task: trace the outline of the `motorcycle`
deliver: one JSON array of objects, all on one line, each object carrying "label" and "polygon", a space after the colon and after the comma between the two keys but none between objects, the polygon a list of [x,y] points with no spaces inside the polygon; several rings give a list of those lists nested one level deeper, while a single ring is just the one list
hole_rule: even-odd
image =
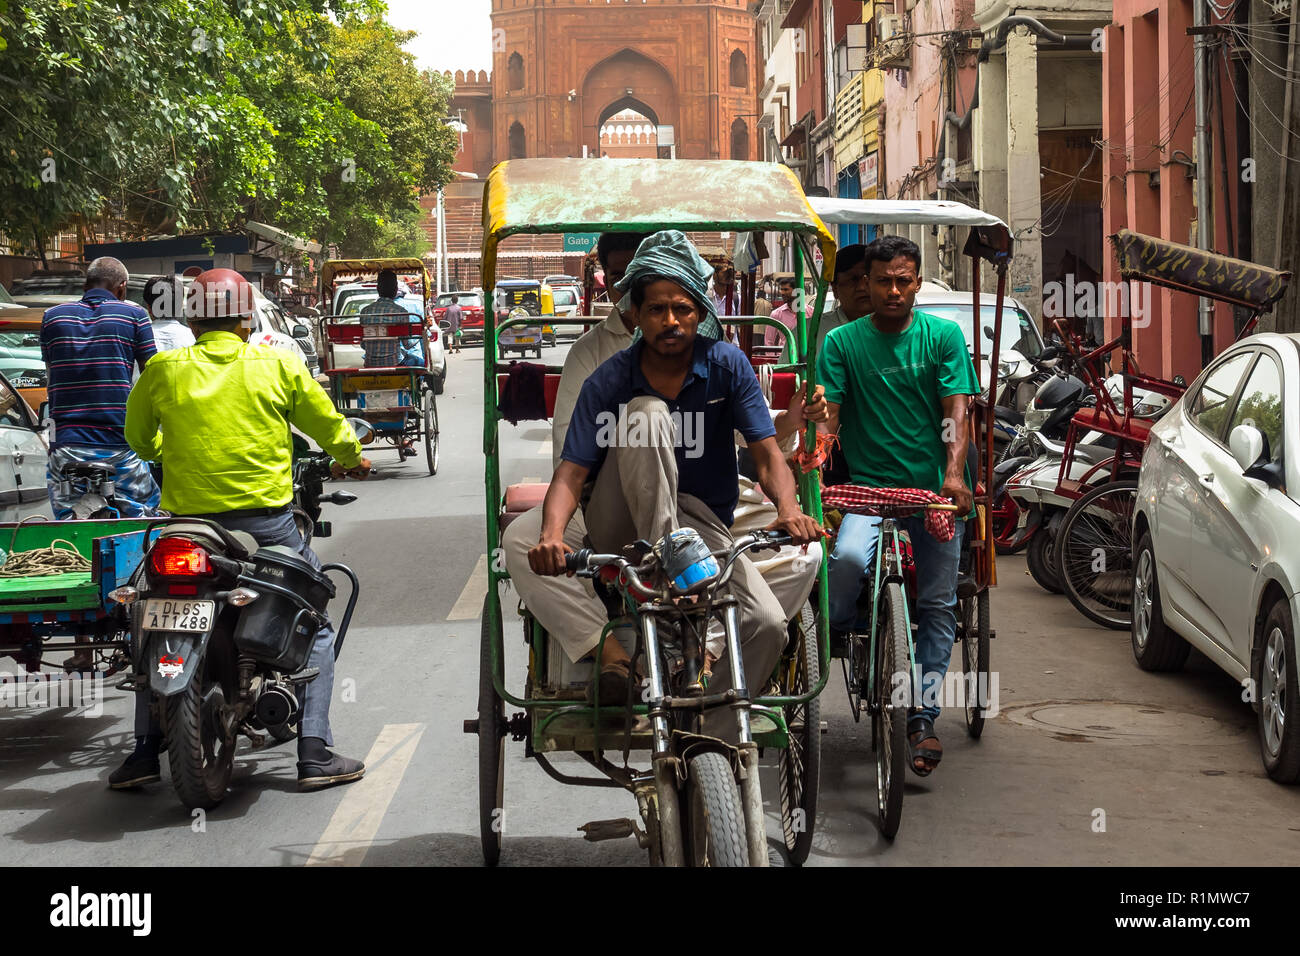
[{"label": "motorcycle", "polygon": [[[345,612],[337,628],[333,652],[338,659],[359,594],[358,578],[345,564],[328,564],[316,570],[290,546],[260,547],[249,533],[226,530],[211,520],[167,517],[150,525],[148,537],[153,539],[131,584],[112,591],[109,598],[129,608],[136,686],[151,690],[165,738],[170,772],[178,796],[187,809],[210,809],[221,803],[230,781],[238,736],[246,736],[255,749],[266,745],[266,735],[283,742],[296,737],[302,691],[320,672],[305,666],[336,589],[329,572],[344,575],[351,584]],[[347,505],[356,498],[346,491],[323,496],[321,482],[329,467],[319,453],[302,456],[295,463],[295,520],[308,520],[316,537],[330,534],[329,522],[318,522],[321,501]]]},{"label": "motorcycle", "polygon": [[[1055,534],[1075,499],[1060,492],[1060,470],[1065,446],[1064,433],[1077,409],[1096,402],[1092,395],[1081,395],[1074,382],[1066,381],[1060,384],[1046,383],[1040,393],[1046,407],[1036,410],[1044,416],[1036,429],[1026,431],[1017,450],[1022,453],[1006,458],[995,467],[994,498],[995,544],[1001,554],[1025,550],[1027,566],[1036,583],[1051,593],[1063,593],[1054,551]],[[1086,479],[1091,470],[1115,456],[1115,438],[1090,430],[1078,440],[1067,480],[1077,482]],[[1135,388],[1133,392],[1135,417],[1156,420],[1173,405],[1167,396]],[[1113,398],[1122,400],[1123,378],[1118,373],[1107,378],[1104,385]],[[1136,478],[1137,462],[1121,467],[1118,478]],[[1050,403],[1059,400],[1061,404],[1050,408]]]}]

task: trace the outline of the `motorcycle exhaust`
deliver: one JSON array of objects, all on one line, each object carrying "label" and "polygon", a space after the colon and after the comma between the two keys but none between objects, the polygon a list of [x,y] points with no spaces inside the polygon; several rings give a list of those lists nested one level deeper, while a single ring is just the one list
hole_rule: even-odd
[{"label": "motorcycle exhaust", "polygon": [[300,707],[297,698],[287,686],[279,683],[269,683],[256,701],[255,712],[258,721],[265,727],[274,727],[287,723]]}]

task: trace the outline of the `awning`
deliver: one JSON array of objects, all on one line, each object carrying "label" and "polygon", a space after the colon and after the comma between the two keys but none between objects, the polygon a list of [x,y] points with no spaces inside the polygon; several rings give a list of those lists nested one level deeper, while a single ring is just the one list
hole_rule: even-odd
[{"label": "awning", "polygon": [[246,230],[264,239],[292,249],[310,254],[319,254],[322,249],[320,243],[303,239],[271,225],[250,221],[244,224]]},{"label": "awning", "polygon": [[809,203],[822,220],[829,225],[931,225],[964,226],[975,230],[968,238],[963,254],[979,256],[993,262],[1010,259],[1012,244],[1009,229],[1000,219],[986,212],[958,202],[942,200],[880,200],[825,197],[809,197]]}]

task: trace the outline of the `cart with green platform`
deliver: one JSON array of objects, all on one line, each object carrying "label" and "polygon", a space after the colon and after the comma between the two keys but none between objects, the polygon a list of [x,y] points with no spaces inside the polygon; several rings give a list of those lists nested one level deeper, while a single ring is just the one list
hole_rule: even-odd
[{"label": "cart with green platform", "polygon": [[33,671],[39,670],[42,655],[60,651],[91,650],[96,658],[96,669],[112,673],[130,661],[130,630],[123,607],[110,598],[113,591],[128,584],[143,560],[149,518],[129,519],[0,523],[0,546],[5,556],[0,566],[0,656],[11,656]]}]

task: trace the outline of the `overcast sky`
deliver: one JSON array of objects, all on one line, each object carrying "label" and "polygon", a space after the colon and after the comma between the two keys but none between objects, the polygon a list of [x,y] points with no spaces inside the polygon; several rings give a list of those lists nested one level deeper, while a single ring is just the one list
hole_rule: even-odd
[{"label": "overcast sky", "polygon": [[416,57],[418,66],[441,71],[463,69],[490,70],[492,66],[491,37],[491,0],[387,0],[390,23],[399,28],[418,31],[419,35],[406,46]]}]

